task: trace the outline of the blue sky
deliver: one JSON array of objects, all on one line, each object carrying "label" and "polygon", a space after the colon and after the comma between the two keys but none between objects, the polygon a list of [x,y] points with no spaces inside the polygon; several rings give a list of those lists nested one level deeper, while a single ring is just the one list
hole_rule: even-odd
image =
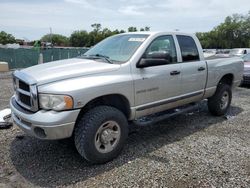
[{"label": "blue sky", "polygon": [[192,33],[200,31],[208,31],[223,21],[225,17],[234,13],[239,13],[246,14],[250,9],[250,0],[163,0],[76,0],[0,0],[0,29],[12,34],[17,38],[27,39],[31,40],[38,39],[49,31],[50,26],[53,32],[69,36],[75,30],[91,30],[91,24],[96,23],[101,23],[103,27],[107,27],[111,29],[126,29],[130,26],[142,27],[147,26],[151,27],[151,31],[172,31],[177,29],[183,32],[188,32]]}]

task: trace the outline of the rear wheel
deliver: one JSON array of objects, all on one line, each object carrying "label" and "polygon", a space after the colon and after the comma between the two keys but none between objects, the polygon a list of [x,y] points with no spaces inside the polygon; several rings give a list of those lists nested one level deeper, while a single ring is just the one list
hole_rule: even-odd
[{"label": "rear wheel", "polygon": [[226,84],[219,84],[216,91],[214,95],[208,99],[208,108],[211,113],[212,114],[218,116],[224,115],[227,111],[230,106],[232,98],[232,90],[230,86]]},{"label": "rear wheel", "polygon": [[104,163],[109,161],[116,157],[121,151],[124,145],[128,135],[128,125],[127,120],[124,114],[116,108],[108,106],[98,106],[89,111],[85,113],[81,119],[77,124],[75,130],[75,144],[77,149],[81,156],[82,156],[88,161],[92,163]]}]

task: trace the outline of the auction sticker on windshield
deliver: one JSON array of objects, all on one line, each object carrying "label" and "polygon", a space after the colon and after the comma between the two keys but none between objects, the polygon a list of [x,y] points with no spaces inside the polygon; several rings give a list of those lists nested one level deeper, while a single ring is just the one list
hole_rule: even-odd
[{"label": "auction sticker on windshield", "polygon": [[129,41],[134,42],[144,42],[146,38],[129,38],[128,42]]}]

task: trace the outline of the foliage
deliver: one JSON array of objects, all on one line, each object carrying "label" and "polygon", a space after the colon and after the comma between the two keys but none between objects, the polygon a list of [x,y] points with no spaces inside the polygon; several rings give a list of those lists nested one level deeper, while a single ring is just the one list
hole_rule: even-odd
[{"label": "foliage", "polygon": [[226,49],[237,48],[246,47],[250,47],[250,11],[248,14],[244,15],[238,14],[234,14],[231,16],[226,17],[224,22],[219,25],[209,32],[200,33],[196,33],[197,37],[199,38],[203,48],[209,48]]},{"label": "foliage", "polygon": [[0,44],[4,44],[3,45],[11,43],[15,43],[16,41],[15,37],[14,36],[3,31],[1,31],[0,34]]},{"label": "foliage", "polygon": [[[95,23],[91,25],[92,29],[92,31],[88,32],[86,30],[82,30],[74,31],[69,38],[69,39],[71,46],[78,47],[90,47],[94,45],[104,39],[108,37],[116,34],[125,33],[125,31],[116,29],[114,30],[113,31],[108,28],[102,28],[101,24],[97,23]],[[135,27],[132,27],[132,26],[128,28],[128,32],[135,32],[139,30]],[[140,29],[140,31],[149,31],[150,29],[151,28],[147,26],[145,27]]]},{"label": "foliage", "polygon": [[111,31],[110,29],[106,28],[102,28],[101,24],[97,23],[93,24],[90,26],[93,28],[91,32],[87,32],[86,30],[82,30],[74,31],[71,35],[69,39],[70,40],[70,44],[75,47],[90,47],[94,45],[104,39],[110,36],[121,33],[125,33],[125,31],[123,30],[116,30],[118,29]]},{"label": "foliage", "polygon": [[140,31],[150,31],[150,27],[146,26],[145,27],[140,29]]},{"label": "foliage", "polygon": [[69,44],[69,38],[65,36],[58,34],[48,34],[44,35],[41,39],[42,42],[52,42],[53,45],[58,46],[68,46]]},{"label": "foliage", "polygon": [[[238,14],[234,14],[225,18],[224,22],[217,26],[209,32],[200,32],[196,33],[204,49],[205,48],[228,49],[240,47],[250,47],[250,10],[249,13],[245,15]],[[69,38],[65,36],[57,34],[51,34],[44,35],[40,40],[46,42],[51,42],[55,45],[63,46],[86,47],[90,47],[94,45],[100,41],[112,35],[122,33],[126,31],[117,29],[112,31],[108,28],[102,28],[102,25],[99,23],[95,23],[91,25],[93,31],[87,32],[86,30],[82,30],[74,31]],[[4,44],[16,42],[15,38],[11,35],[1,30],[0,35],[0,43]],[[142,28],[138,29],[137,27],[131,26],[126,30],[129,32],[146,31],[150,31],[150,27],[146,26]]]},{"label": "foliage", "polygon": [[[138,31],[137,27],[134,27],[132,26],[128,28],[128,32],[137,32]],[[140,31],[150,31],[150,27],[146,26],[144,28],[140,28]]]},{"label": "foliage", "polygon": [[[68,37],[58,34],[47,34],[43,36],[39,41],[52,43],[55,46],[63,46],[84,47],[90,47],[94,45],[104,39],[108,37],[117,34],[124,33],[127,31],[115,29],[113,31],[108,28],[102,28],[102,25],[99,23],[95,23],[91,25],[92,29],[92,31],[88,32],[85,30],[81,30],[73,31],[69,38]],[[139,30],[135,27],[130,27],[128,28],[128,32],[135,32]],[[147,26],[143,28],[140,28],[140,31],[149,31],[150,29],[151,28]],[[2,33],[5,33],[6,35],[10,35],[5,32],[1,32],[0,38],[0,42],[1,44],[2,39]],[[12,35],[11,34],[10,36],[14,37]],[[8,43],[10,43],[11,42],[6,42]],[[12,41],[16,39],[12,38],[14,39]],[[2,43],[6,43],[4,42],[2,42]]]},{"label": "foliage", "polygon": [[128,32],[137,32],[137,28],[135,27],[129,27],[128,30]]}]

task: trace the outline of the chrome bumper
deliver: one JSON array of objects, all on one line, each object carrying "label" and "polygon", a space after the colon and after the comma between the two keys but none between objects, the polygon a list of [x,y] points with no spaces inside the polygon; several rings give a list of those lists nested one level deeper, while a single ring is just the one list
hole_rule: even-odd
[{"label": "chrome bumper", "polygon": [[10,101],[10,107],[11,107],[13,123],[15,124],[28,134],[38,138],[43,139],[53,140],[67,138],[71,136],[74,128],[75,122],[80,111],[78,108],[78,110],[64,111],[60,112],[40,110],[40,111],[34,113],[26,110],[19,106],[16,102],[13,96]]}]

